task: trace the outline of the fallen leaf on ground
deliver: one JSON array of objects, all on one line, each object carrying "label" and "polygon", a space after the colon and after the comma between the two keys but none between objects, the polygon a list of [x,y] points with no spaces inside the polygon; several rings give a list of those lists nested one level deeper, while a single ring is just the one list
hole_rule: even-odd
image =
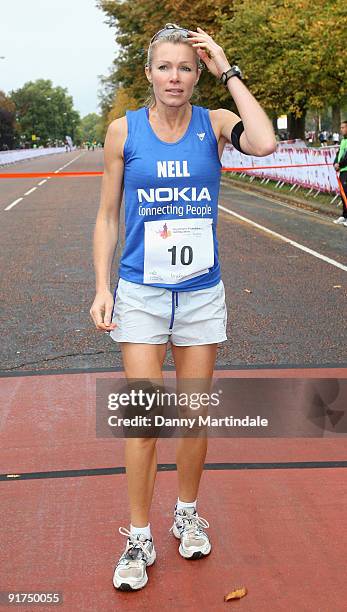
[{"label": "fallen leaf on ground", "polygon": [[251,293],[252,291],[251,290],[246,288],[246,289],[243,290],[246,292]]},{"label": "fallen leaf on ground", "polygon": [[234,590],[224,596],[224,601],[228,601],[234,599],[239,599],[246,595],[247,593],[247,588],[245,587],[241,587],[239,588]]}]

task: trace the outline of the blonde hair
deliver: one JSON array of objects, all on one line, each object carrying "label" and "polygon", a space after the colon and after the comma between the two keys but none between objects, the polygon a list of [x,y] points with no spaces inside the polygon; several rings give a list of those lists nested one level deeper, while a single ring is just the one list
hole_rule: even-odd
[{"label": "blonde hair", "polygon": [[[175,31],[174,29],[170,32],[169,30],[168,34],[155,40],[149,45],[147,53],[147,61],[145,66],[151,69],[152,65],[153,57],[153,49],[165,42],[171,42],[176,44],[181,43],[187,44],[191,46],[190,44],[181,32]],[[148,89],[148,95],[144,103],[145,106],[150,107],[154,105],[156,101],[153,89],[152,83],[150,83]],[[197,68],[201,70],[204,68],[204,63],[200,60],[199,56],[195,53],[197,65]],[[196,85],[193,92],[192,99],[199,99],[199,93]],[[165,28],[168,26],[173,26],[176,28],[181,28],[177,24],[171,23],[165,24]]]}]

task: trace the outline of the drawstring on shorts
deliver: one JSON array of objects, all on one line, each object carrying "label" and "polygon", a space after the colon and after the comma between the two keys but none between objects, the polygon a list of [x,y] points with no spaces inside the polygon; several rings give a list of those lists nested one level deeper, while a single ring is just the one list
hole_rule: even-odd
[{"label": "drawstring on shorts", "polygon": [[170,334],[172,331],[173,324],[174,322],[175,308],[179,307],[178,306],[178,293],[180,293],[176,291],[172,291],[172,309],[170,325],[169,330]]}]

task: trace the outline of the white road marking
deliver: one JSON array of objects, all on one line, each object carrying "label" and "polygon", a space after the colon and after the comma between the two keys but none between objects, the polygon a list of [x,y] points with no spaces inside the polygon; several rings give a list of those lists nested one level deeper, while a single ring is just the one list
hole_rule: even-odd
[{"label": "white road marking", "polygon": [[23,197],[21,197],[19,198],[13,202],[4,209],[5,211],[9,210],[22,200],[23,200]]},{"label": "white road marking", "polygon": [[227,179],[222,179],[221,182],[222,185],[230,189],[235,189],[241,191],[242,193],[246,193],[256,197],[259,197],[272,203],[275,203],[282,207],[288,208],[293,211],[316,217],[330,225],[332,221],[331,217],[315,211],[308,210],[303,207],[281,201],[279,194],[275,194],[271,197],[259,192],[253,192],[247,189],[240,186],[231,185]]},{"label": "white road marking", "polygon": [[80,157],[86,153],[81,153],[75,158],[64,165],[57,170],[54,171],[54,173],[58,173],[59,172],[68,166],[75,161]]},{"label": "white road marking", "polygon": [[[74,158],[66,164],[57,170],[54,171],[54,173],[58,173],[59,172],[66,167],[71,164],[84,154],[85,156],[85,152],[81,152],[78,156]],[[3,210],[7,211],[9,210],[13,207],[18,203],[23,200],[23,197],[20,197],[9,205]],[[28,191],[24,194],[25,196],[30,194],[38,188],[36,186]],[[52,177],[47,177],[47,178],[38,183],[38,185],[42,185],[43,184]]]},{"label": "white road marking", "polygon": [[316,251],[309,248],[268,228],[253,221],[243,216],[220,205],[217,205],[219,209],[244,221],[288,243],[295,247],[328,263],[342,270],[347,271],[347,266],[342,264],[339,262],[321,254]]},{"label": "white road marking", "polygon": [[80,153],[76,158],[75,158],[67,163],[63,166],[62,166],[61,170],[62,169],[68,166],[75,161],[80,157],[83,155],[85,155],[85,152]]}]

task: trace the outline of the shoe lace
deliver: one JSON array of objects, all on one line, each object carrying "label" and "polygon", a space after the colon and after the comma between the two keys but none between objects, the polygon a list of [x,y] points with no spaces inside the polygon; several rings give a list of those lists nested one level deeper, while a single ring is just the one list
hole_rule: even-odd
[{"label": "shoe lace", "polygon": [[134,561],[138,559],[138,554],[139,548],[142,552],[144,556],[148,558],[150,556],[150,552],[146,546],[146,543],[141,541],[135,536],[127,529],[123,527],[119,527],[119,533],[123,535],[127,536],[131,543],[127,551],[125,551],[123,555],[123,559],[130,561]]},{"label": "shoe lace", "polygon": [[[197,514],[180,514],[175,516],[175,520],[179,519],[183,524],[185,532],[197,532],[197,533],[201,532],[203,528],[209,528],[209,524],[207,520]],[[174,528],[173,524],[169,531],[170,531]]]}]

